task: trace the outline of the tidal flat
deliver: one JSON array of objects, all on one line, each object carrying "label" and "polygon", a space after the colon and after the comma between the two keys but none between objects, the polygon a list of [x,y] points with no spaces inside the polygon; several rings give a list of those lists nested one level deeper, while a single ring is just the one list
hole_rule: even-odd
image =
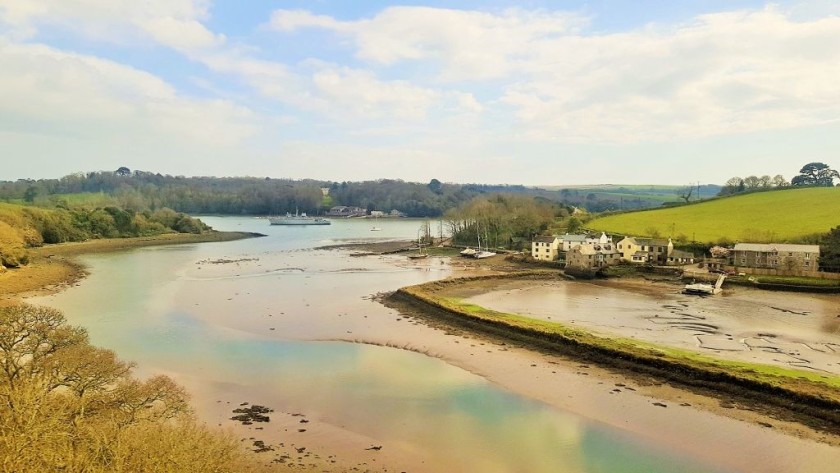
[{"label": "tidal flat", "polygon": [[[484,270],[460,267],[445,257],[411,261],[400,255],[353,257],[345,250],[314,250],[319,246],[369,239],[367,223],[338,221],[330,228],[268,229],[266,239],[138,249],[120,253],[81,256],[90,274],[77,287],[30,301],[63,309],[72,323],[87,327],[94,343],[113,349],[124,359],[137,362],[139,375],[167,373],[190,390],[198,416],[209,424],[232,429],[247,447],[258,440],[274,449],[257,454],[283,468],[388,471],[564,471],[575,472],[638,471],[831,471],[840,459],[835,437],[799,434],[771,419],[769,427],[711,408],[718,402],[675,387],[645,383],[604,369],[424,323],[380,304],[376,296],[405,286]],[[270,422],[246,425],[230,419],[241,403],[271,407]],[[381,238],[406,238],[415,233],[419,222],[384,222]],[[252,219],[225,218],[210,222],[215,228],[252,231],[266,230]]]}]

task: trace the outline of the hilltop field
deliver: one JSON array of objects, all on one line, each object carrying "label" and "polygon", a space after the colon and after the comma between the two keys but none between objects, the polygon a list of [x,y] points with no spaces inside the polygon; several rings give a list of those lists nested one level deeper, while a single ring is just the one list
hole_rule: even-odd
[{"label": "hilltop field", "polygon": [[725,198],[683,206],[610,215],[594,219],[586,224],[588,229],[626,235],[672,237],[681,241],[694,241],[710,243],[722,241],[761,242],[800,242],[812,235],[826,233],[832,228],[840,225],[840,187],[828,188],[804,188],[762,192]]}]

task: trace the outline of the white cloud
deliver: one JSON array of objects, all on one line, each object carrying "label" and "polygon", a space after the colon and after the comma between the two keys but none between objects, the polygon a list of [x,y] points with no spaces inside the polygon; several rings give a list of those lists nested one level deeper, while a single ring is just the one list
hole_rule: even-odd
[{"label": "white cloud", "polygon": [[344,22],[300,11],[276,10],[269,25],[280,31],[287,32],[302,28],[323,28],[351,36],[356,44],[358,57],[380,64],[390,64],[409,60],[432,60],[442,62],[441,73],[444,78],[453,80],[466,79],[488,79],[497,78],[513,72],[517,65],[517,57],[527,52],[533,44],[573,32],[585,23],[584,19],[574,13],[539,11],[535,12],[513,9],[496,14],[483,12],[423,7],[389,7],[370,19],[348,22]]},{"label": "white cloud", "polygon": [[201,49],[224,42],[224,36],[212,33],[199,21],[208,18],[210,0],[40,0],[36,2],[29,0],[0,0],[0,22],[9,26],[18,37],[22,31],[31,36],[40,29],[59,28],[91,39],[122,43],[141,42],[150,37],[161,44],[181,50]]},{"label": "white cloud", "polygon": [[[653,25],[623,33],[600,34],[581,31],[587,22],[572,13],[514,10],[495,13],[416,7],[390,7],[368,19],[347,22],[303,12],[280,10],[273,13],[271,25],[284,33],[301,28],[322,28],[350,38],[357,58],[397,72],[402,64],[419,63],[435,80],[456,81],[467,91],[472,83],[497,96],[496,109],[506,104],[518,119],[513,134],[530,139],[576,143],[621,143],[676,140],[764,130],[813,126],[837,120],[840,112],[840,18],[834,15],[799,21],[777,8],[709,14],[680,25]],[[415,74],[405,80],[428,80]]]},{"label": "white cloud", "polygon": [[280,31],[291,32],[304,27],[317,27],[331,29],[342,29],[342,22],[325,15],[316,15],[304,10],[277,10],[272,15],[270,24],[275,29]]},{"label": "white cloud", "polygon": [[224,100],[198,100],[182,96],[170,85],[152,74],[96,57],[64,52],[42,45],[5,45],[0,46],[0,88],[4,93],[0,106],[5,128],[21,128],[44,134],[68,134],[89,140],[116,134],[127,142],[153,140],[181,141],[202,146],[230,146],[241,142],[257,131],[256,118],[248,109]]}]

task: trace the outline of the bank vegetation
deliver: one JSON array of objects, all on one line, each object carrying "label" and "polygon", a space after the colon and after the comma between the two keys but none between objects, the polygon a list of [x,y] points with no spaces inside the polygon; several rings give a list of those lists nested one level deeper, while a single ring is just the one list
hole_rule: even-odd
[{"label": "bank vegetation", "polygon": [[160,471],[183,472],[227,472],[260,471],[261,466],[250,460],[240,444],[229,435],[202,425],[195,420],[185,390],[163,375],[141,380],[132,375],[133,364],[119,360],[112,351],[91,346],[85,329],[68,325],[58,310],[28,305],[0,306],[0,471],[7,473],[70,471],[94,473]]}]

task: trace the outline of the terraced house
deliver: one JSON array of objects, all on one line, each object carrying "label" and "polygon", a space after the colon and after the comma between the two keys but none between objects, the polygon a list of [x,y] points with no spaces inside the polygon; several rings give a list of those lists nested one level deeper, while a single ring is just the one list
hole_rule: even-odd
[{"label": "terraced house", "polygon": [[648,263],[662,265],[667,264],[669,258],[675,250],[671,239],[657,239],[630,237],[626,237],[617,243],[617,249],[622,255],[623,260],[636,263]]},{"label": "terraced house", "polygon": [[553,261],[558,258],[561,241],[559,237],[555,236],[539,236],[532,243],[532,252],[531,254],[534,259],[545,261]]},{"label": "terraced house", "polygon": [[566,268],[586,269],[590,270],[597,269],[616,264],[620,261],[622,255],[612,244],[598,245],[593,246],[587,245],[578,245],[566,254]]},{"label": "terraced house", "polygon": [[820,253],[820,247],[816,245],[739,243],[737,243],[731,253],[731,264],[737,268],[751,268],[775,270],[787,273],[796,273],[803,272],[808,273],[817,272]]}]

